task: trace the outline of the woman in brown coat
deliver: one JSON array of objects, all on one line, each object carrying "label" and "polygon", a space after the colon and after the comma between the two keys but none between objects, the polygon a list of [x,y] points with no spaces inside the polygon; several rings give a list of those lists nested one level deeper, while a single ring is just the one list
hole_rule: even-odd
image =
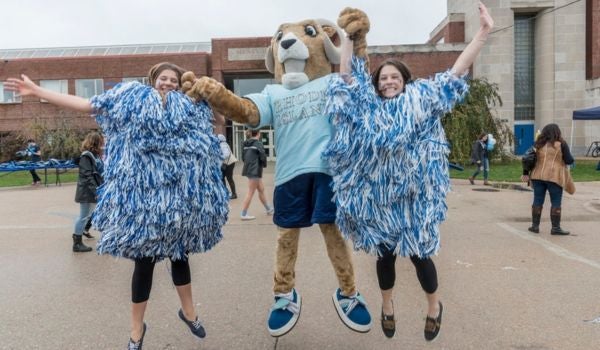
[{"label": "woman in brown coat", "polygon": [[539,227],[543,205],[545,199],[546,191],[549,193],[551,204],[550,216],[552,224],[551,235],[567,235],[571,232],[562,229],[560,226],[561,218],[561,206],[563,189],[572,194],[576,191],[571,176],[570,171],[567,166],[574,163],[574,159],[570,152],[569,147],[562,137],[558,125],[554,124],[548,124],[543,129],[540,135],[535,141],[534,146],[536,153],[536,161],[535,166],[531,172],[523,170],[522,182],[526,182],[530,181],[534,192],[534,197],[532,207],[532,226],[527,229],[535,233],[539,233]]}]

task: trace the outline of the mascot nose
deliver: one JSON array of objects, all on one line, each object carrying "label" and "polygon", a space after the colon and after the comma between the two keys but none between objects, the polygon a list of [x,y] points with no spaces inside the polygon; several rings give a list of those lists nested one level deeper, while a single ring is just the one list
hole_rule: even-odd
[{"label": "mascot nose", "polygon": [[293,45],[296,41],[296,39],[288,39],[281,41],[281,45],[283,49],[287,49]]}]

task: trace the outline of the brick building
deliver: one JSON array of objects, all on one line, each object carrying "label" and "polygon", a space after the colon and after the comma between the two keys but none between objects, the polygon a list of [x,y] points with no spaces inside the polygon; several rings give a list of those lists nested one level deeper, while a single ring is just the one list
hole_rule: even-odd
[{"label": "brick building", "polygon": [[[240,96],[262,90],[265,85],[272,82],[272,75],[265,69],[264,56],[271,37],[213,39],[210,43],[163,44],[96,47],[9,50],[0,50],[0,82],[9,77],[25,74],[37,83],[57,91],[89,97],[111,88],[121,81],[133,79],[144,81],[148,69],[158,62],[169,61],[193,71],[198,75],[207,75],[216,79]],[[25,135],[32,122],[54,123],[66,121],[75,128],[96,129],[95,121],[87,115],[59,108],[35,98],[27,97],[20,98],[7,91],[3,91],[0,85],[0,131],[22,131]],[[464,47],[463,43],[453,44],[389,46],[374,46],[369,48],[372,67],[388,57],[395,57],[407,62],[416,77],[426,77],[451,67]],[[240,154],[244,125],[228,122],[227,135],[235,154]],[[272,129],[263,129],[261,135],[270,160],[275,160]]]},{"label": "brick building", "polygon": [[[534,131],[551,122],[558,123],[567,139],[573,133],[572,148],[575,154],[583,154],[592,141],[600,140],[600,123],[593,121],[578,122],[571,128],[572,110],[600,105],[600,0],[491,0],[485,2],[496,21],[496,28],[473,66],[473,75],[486,77],[499,85],[503,106],[496,108],[497,117],[505,121],[512,127],[516,137],[514,149],[517,154],[523,152],[533,141]],[[265,68],[263,59],[270,37],[213,39],[210,43],[158,44],[152,45],[11,50],[0,50],[0,81],[25,72],[35,81],[57,90],[88,97],[110,88],[123,79],[142,79],[151,65],[163,61],[171,61],[193,71],[198,75],[212,76],[240,96],[261,90],[273,78]],[[428,43],[421,45],[370,46],[371,68],[388,57],[397,57],[408,63],[416,77],[425,77],[450,67],[477,30],[479,23],[477,11],[471,0],[447,0],[448,16],[432,31]],[[9,93],[3,92],[0,85],[0,132],[10,130],[25,130],[35,120],[53,121],[68,120],[74,127],[95,128],[95,123],[89,117],[54,107],[36,99],[26,98],[19,100]],[[244,126],[228,123],[227,134],[237,154]],[[273,160],[272,130],[262,130],[264,144]]]}]

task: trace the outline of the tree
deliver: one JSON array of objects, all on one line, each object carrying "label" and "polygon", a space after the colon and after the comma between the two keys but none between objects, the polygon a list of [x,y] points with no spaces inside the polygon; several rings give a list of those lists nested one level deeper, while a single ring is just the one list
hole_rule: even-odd
[{"label": "tree", "polygon": [[81,154],[80,146],[88,130],[73,127],[71,120],[61,116],[49,122],[42,119],[34,119],[29,126],[29,130],[33,135],[41,149],[42,154],[44,159],[48,159],[53,158],[62,160],[71,159]]},{"label": "tree", "polygon": [[496,106],[502,106],[502,101],[498,91],[498,84],[489,82],[486,78],[476,78],[469,81],[470,90],[464,101],[442,119],[442,123],[451,146],[450,161],[462,164],[470,162],[470,158],[472,145],[480,133],[484,132],[493,135],[496,140],[495,148],[490,154],[490,159],[499,157],[504,159],[509,157],[508,147],[513,141],[513,135],[507,123],[493,116],[492,109]]}]

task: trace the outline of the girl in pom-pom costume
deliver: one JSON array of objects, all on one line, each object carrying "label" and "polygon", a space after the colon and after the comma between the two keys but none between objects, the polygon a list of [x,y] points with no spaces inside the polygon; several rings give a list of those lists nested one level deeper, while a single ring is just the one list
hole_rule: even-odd
[{"label": "girl in pom-pom costume", "polygon": [[448,159],[448,145],[440,119],[463,99],[468,90],[466,74],[485,42],[493,26],[493,21],[484,5],[479,2],[480,28],[474,38],[460,55],[452,68],[429,79],[413,80],[407,65],[395,60],[384,61],[370,77],[367,67],[366,34],[369,29],[369,20],[362,11],[348,8],[341,12],[338,22],[350,39],[343,42],[340,76],[329,86],[327,108],[334,121],[336,132],[323,156],[329,161],[334,174],[334,188],[337,211],[336,221],[345,237],[352,240],[355,248],[377,256],[377,274],[382,296],[381,327],[385,335],[391,338],[396,331],[392,298],[395,276],[395,256],[410,257],[428,301],[424,338],[429,341],[436,339],[440,329],[443,309],[437,291],[438,283],[436,269],[431,257],[439,251],[439,225],[446,217],[446,194],[449,190]]},{"label": "girl in pom-pom costume", "polygon": [[128,349],[141,349],[146,329],[144,316],[151,289],[155,263],[165,258],[170,259],[173,279],[181,304],[178,316],[196,337],[205,337],[205,331],[193,304],[188,254],[208,251],[223,238],[221,229],[228,218],[228,195],[222,183],[220,167],[222,159],[218,138],[213,134],[212,111],[205,102],[196,103],[180,92],[182,69],[175,64],[164,62],[153,66],[149,72],[149,86],[136,82],[122,83],[107,91],[88,100],[77,96],[57,93],[40,87],[23,74],[20,79],[13,78],[6,80],[5,89],[18,92],[23,96],[36,96],[56,105],[94,115],[106,138],[105,181],[98,191],[98,203],[93,218],[94,224],[102,234],[97,247],[98,253],[133,259],[135,264],[132,280],[131,332]]}]

